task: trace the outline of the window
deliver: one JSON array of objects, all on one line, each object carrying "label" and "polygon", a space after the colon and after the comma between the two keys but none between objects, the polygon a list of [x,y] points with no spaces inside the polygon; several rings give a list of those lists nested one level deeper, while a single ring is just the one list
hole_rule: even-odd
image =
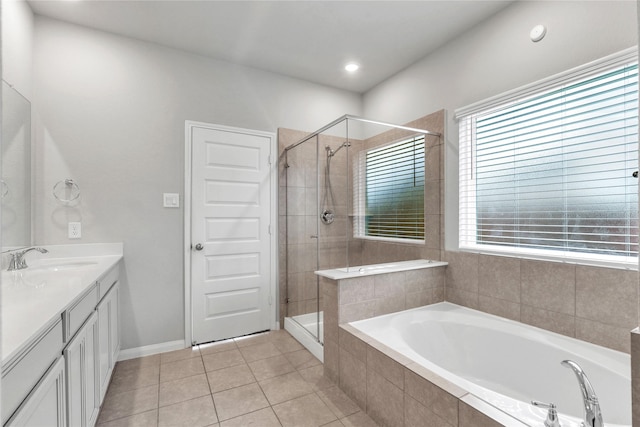
[{"label": "window", "polygon": [[460,248],[554,258],[564,258],[610,263],[637,263],[638,247],[638,183],[632,175],[638,168],[638,70],[635,50],[584,67],[482,104],[477,104],[457,113],[460,135]]},{"label": "window", "polygon": [[361,152],[357,163],[355,200],[357,215],[354,229],[356,237],[364,237],[385,240],[424,241],[424,196],[425,154],[424,135]]}]

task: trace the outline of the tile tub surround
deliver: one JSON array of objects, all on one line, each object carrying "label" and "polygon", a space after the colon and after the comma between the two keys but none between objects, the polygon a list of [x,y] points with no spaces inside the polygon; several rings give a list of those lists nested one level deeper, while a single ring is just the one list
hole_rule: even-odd
[{"label": "tile tub surround", "polygon": [[340,344],[339,325],[346,323],[443,301],[444,297],[445,266],[437,266],[422,269],[389,273],[347,279],[335,280],[320,276],[320,283],[324,315],[324,372],[327,377],[339,384],[341,370],[339,344]]},{"label": "tile tub surround", "polygon": [[524,259],[466,252],[446,251],[443,258],[449,263],[446,271],[445,300],[454,303],[528,324],[623,352],[630,353],[629,331],[638,326],[639,313],[638,302],[638,271]]},{"label": "tile tub surround", "polygon": [[341,389],[369,415],[377,423],[384,426],[417,426],[428,425],[448,427],[485,427],[504,426],[525,427],[525,424],[498,410],[460,388],[347,324],[341,324],[339,328],[339,341],[338,345],[340,372],[338,380]]},{"label": "tile tub surround", "polygon": [[298,344],[284,329],[245,337],[202,345],[192,348],[118,362],[97,423],[102,427],[129,426],[201,426],[224,427],[253,425],[262,427],[293,426],[373,427],[377,424],[334,384],[323,375],[321,363]]}]

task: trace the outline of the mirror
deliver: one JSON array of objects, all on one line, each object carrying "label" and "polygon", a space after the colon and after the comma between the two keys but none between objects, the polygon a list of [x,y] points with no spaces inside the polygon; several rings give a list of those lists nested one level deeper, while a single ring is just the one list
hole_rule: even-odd
[{"label": "mirror", "polygon": [[1,147],[2,171],[0,185],[0,189],[2,212],[2,247],[14,247],[27,246],[31,244],[31,104],[27,99],[3,80],[2,85],[2,134]]}]

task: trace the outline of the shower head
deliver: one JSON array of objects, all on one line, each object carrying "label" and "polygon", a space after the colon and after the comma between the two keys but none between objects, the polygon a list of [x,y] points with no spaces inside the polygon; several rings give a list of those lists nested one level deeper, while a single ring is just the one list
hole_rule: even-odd
[{"label": "shower head", "polygon": [[350,147],[351,145],[350,141],[346,141],[340,145],[336,150],[331,149],[329,145],[325,146],[326,152],[327,150],[327,155],[328,157],[332,157],[339,151],[344,147]]}]

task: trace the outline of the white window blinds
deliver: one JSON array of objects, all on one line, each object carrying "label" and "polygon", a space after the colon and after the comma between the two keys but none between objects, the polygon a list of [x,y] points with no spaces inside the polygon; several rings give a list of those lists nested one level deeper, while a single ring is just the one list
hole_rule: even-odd
[{"label": "white window blinds", "polygon": [[598,72],[582,78],[572,75],[559,84],[557,78],[543,90],[507,104],[488,106],[460,116],[460,247],[481,250],[491,250],[556,257],[582,258],[621,262],[637,263],[638,247],[638,180],[631,175],[638,167],[638,66],[625,60],[612,67],[610,63]]},{"label": "white window blinds", "polygon": [[397,239],[424,240],[424,195],[425,157],[424,136],[417,137],[366,151],[360,154],[356,182],[360,184],[356,191],[356,208],[359,214],[355,228],[356,236],[389,239]]}]

